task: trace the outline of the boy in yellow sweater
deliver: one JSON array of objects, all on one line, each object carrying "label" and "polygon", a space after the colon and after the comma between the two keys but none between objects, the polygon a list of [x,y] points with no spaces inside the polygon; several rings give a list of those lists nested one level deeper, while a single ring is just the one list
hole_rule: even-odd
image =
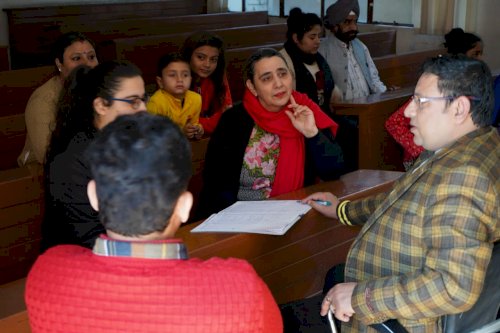
[{"label": "boy in yellow sweater", "polygon": [[201,95],[189,90],[191,82],[191,72],[189,63],[184,60],[180,54],[176,53],[170,53],[160,58],[158,65],[156,80],[159,88],[153,95],[147,105],[147,110],[151,113],[166,116],[182,128],[186,136],[190,139],[201,139],[204,133],[203,127],[199,122],[199,118],[202,102]]}]

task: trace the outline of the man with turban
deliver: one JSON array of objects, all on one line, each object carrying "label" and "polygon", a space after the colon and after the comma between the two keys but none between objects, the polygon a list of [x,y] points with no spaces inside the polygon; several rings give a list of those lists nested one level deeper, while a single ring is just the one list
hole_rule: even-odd
[{"label": "man with turban", "polygon": [[387,89],[383,82],[379,78],[378,72],[367,48],[360,40],[356,38],[358,32],[357,23],[360,10],[359,5],[357,0],[339,0],[328,8],[324,20],[324,25],[331,33],[328,34],[326,41],[321,43],[319,51],[324,57],[331,69],[336,84],[342,92],[343,101],[355,98],[367,96],[376,93],[385,92]]}]

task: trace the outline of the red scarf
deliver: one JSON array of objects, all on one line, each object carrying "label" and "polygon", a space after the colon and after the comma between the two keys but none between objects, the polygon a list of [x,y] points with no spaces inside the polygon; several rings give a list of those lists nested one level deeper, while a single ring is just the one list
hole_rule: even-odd
[{"label": "red scarf", "polygon": [[[271,197],[299,189],[303,187],[304,178],[305,156],[305,144],[304,137],[292,124],[290,120],[284,111],[290,109],[287,105],[277,112],[273,112],[269,111],[262,106],[256,97],[247,88],[243,97],[243,105],[258,126],[270,133],[277,134],[280,139],[280,151],[274,181],[272,188]],[[305,94],[293,91],[292,94],[297,104],[309,107],[313,111],[317,129],[329,128],[335,137],[337,131],[338,125],[332,120]]]}]

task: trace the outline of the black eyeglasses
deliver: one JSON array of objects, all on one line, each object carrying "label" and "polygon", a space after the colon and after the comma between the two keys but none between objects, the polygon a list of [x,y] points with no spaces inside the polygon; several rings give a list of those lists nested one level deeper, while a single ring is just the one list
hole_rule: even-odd
[{"label": "black eyeglasses", "polygon": [[136,97],[131,99],[111,98],[109,98],[109,101],[118,101],[125,102],[131,105],[131,107],[135,110],[141,109],[140,108],[142,103],[147,104],[149,97],[148,95],[143,96],[145,97],[139,98],[141,97]]}]

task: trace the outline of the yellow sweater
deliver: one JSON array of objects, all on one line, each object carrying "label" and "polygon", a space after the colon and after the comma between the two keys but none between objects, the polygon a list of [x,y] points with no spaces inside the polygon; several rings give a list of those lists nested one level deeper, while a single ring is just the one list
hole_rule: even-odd
[{"label": "yellow sweater", "polygon": [[182,128],[183,128],[188,124],[199,125],[199,114],[200,116],[202,102],[201,95],[192,91],[188,90],[185,95],[184,100],[176,98],[164,90],[159,88],[153,95],[147,105],[148,112],[168,117]]}]

